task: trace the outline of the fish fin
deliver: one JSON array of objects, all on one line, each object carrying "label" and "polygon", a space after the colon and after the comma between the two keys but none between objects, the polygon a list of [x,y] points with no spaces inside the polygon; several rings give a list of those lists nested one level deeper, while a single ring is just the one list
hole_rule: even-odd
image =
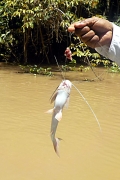
[{"label": "fish fin", "polygon": [[65,102],[65,107],[68,108],[69,102],[69,98],[68,96],[66,103]]},{"label": "fish fin", "polygon": [[55,100],[57,95],[57,90],[51,98],[50,101],[51,105]]},{"label": "fish fin", "polygon": [[51,109],[45,112],[48,113],[53,113],[54,109],[55,108]]},{"label": "fish fin", "polygon": [[55,116],[55,120],[56,118],[59,122],[62,118],[62,111],[60,110]]},{"label": "fish fin", "polygon": [[52,102],[56,99],[58,87],[57,87],[53,93],[50,98],[50,103],[54,103]]},{"label": "fish fin", "polygon": [[63,140],[60,138],[55,138],[55,141],[53,143],[54,149],[57,155],[60,156],[59,153],[59,144],[60,140]]}]

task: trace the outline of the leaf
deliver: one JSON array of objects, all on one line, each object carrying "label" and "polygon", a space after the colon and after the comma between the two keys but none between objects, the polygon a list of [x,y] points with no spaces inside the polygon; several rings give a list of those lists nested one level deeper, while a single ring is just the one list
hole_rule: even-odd
[{"label": "leaf", "polygon": [[3,44],[4,42],[2,38],[0,36],[0,43]]},{"label": "leaf", "polygon": [[100,56],[98,53],[97,53],[92,53],[92,57],[96,59],[101,57]]}]

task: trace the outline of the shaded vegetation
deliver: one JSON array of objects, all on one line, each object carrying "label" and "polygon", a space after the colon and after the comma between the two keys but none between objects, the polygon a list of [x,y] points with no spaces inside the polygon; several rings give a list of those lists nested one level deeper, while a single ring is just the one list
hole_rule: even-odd
[{"label": "shaded vegetation", "polygon": [[[71,22],[73,22],[79,19],[90,17],[94,15],[105,16],[109,19],[111,18],[111,12],[114,12],[111,20],[116,20],[119,25],[119,10],[120,10],[118,1],[105,0],[70,0],[72,1],[64,0],[26,0],[2,0],[0,3],[0,57],[1,61],[10,62],[20,63],[25,64],[51,64],[55,63],[54,54],[57,58],[59,63],[64,64],[65,60],[64,51],[68,45],[72,49],[74,58],[77,63],[81,62],[88,63],[88,59],[92,62],[97,61],[95,62],[101,63],[104,59],[99,55],[89,48],[76,37],[72,35],[67,32],[67,28]],[[114,10],[117,6],[117,11]]]}]

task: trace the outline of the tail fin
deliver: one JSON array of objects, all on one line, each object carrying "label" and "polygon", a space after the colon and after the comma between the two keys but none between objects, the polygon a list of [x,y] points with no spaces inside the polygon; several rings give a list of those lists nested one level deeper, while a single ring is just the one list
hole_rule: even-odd
[{"label": "tail fin", "polygon": [[55,140],[53,142],[54,149],[57,155],[60,156],[59,153],[59,144],[60,140],[63,140],[60,138],[55,138]]}]

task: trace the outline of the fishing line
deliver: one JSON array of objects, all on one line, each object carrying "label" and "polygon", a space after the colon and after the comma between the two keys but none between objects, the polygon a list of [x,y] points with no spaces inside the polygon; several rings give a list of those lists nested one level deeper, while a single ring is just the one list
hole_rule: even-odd
[{"label": "fishing line", "polygon": [[[102,131],[101,128],[100,124],[97,117],[94,112],[92,108],[89,104],[85,97],[84,97],[77,87],[72,83],[73,87],[77,90],[80,95],[86,103],[90,109],[96,120],[98,124],[100,131]],[[59,69],[60,69],[62,76],[64,79],[65,81],[65,77],[63,76],[63,72],[59,65],[59,64],[55,56],[54,56]],[[54,93],[53,92],[53,94],[54,94]]]},{"label": "fishing line", "polygon": [[[73,86],[78,92],[84,101],[85,101],[93,115],[98,124],[100,131],[102,131],[99,121],[92,108],[89,104],[85,97],[84,97],[77,87],[72,83]],[[90,62],[88,57],[86,55],[86,57],[88,64],[90,67],[92,71],[96,78],[100,80],[100,81],[103,80],[99,77],[102,75],[97,76]],[[56,62],[58,67],[61,72],[61,74],[64,80],[65,80],[65,75],[64,77],[63,72],[59,65],[59,64],[56,57],[54,56]],[[57,8],[55,9],[57,10],[65,16],[66,16],[64,12]],[[71,43],[71,37],[73,33],[69,33],[69,38]],[[65,59],[65,63],[66,65],[67,58]],[[83,52],[84,52],[83,46],[82,48]],[[66,18],[69,20],[70,20],[68,17]],[[81,43],[80,39],[79,42]],[[100,46],[101,48],[101,45]]]},{"label": "fishing line", "polygon": [[65,80],[65,77],[61,68],[59,65],[59,64],[55,55],[54,56],[55,60],[59,69],[64,80]]},{"label": "fishing line", "polygon": [[[104,50],[103,46],[98,42],[98,44],[106,55],[104,57],[109,60],[109,58],[107,57],[108,53],[106,54],[106,51]],[[102,77],[102,79],[106,79],[106,77],[108,73],[107,72],[106,73],[104,72],[102,74],[99,75],[99,77],[102,76],[104,74],[106,76]],[[103,56],[103,55],[102,55]],[[108,71],[108,70],[107,71]],[[105,78],[104,78],[105,77]]]},{"label": "fishing line", "polygon": [[[84,97],[77,87],[72,83],[73,87],[77,90],[80,95],[86,103],[91,111],[97,122],[99,127],[100,131],[102,131],[101,128],[100,124],[97,117],[94,112],[92,108],[89,104],[85,97]],[[59,65],[59,64],[55,55],[54,56],[54,57],[56,61],[58,67],[64,80],[65,80],[65,75],[64,77],[63,72]],[[54,94],[54,93],[53,92],[53,94]]]},{"label": "fishing line", "polygon": [[97,117],[94,112],[92,108],[89,104],[85,97],[84,97],[77,87],[72,83],[73,87],[77,90],[80,95],[86,103],[90,109],[96,120],[98,124],[100,131],[102,131],[100,124]]},{"label": "fishing line", "polygon": [[[94,79],[97,79],[101,81],[102,79],[100,78],[101,77],[101,75],[98,76],[94,70],[92,65],[91,64],[88,57],[86,56],[86,59],[87,59],[88,64],[90,67],[92,71],[95,76],[95,78]],[[60,9],[56,7],[55,7],[55,10],[56,10],[61,13],[62,15],[64,15],[69,21],[71,23],[71,19]],[[71,36],[72,36],[72,34],[74,34],[74,33],[69,33],[70,44],[71,43]],[[66,65],[67,58],[65,58],[65,65]],[[68,36],[67,36],[67,44],[68,44]],[[83,52],[85,52],[83,47],[82,47]],[[100,47],[102,47],[101,44],[99,43]],[[80,38],[79,41],[81,43]],[[66,68],[66,66],[65,67]],[[104,74],[102,73],[102,74]],[[66,27],[67,28],[67,27]],[[104,50],[104,49],[103,49]],[[58,63],[57,63],[58,64]],[[59,66],[59,65],[58,65]],[[63,73],[62,73],[63,74]],[[64,79],[65,79],[65,78]]]},{"label": "fishing line", "polygon": [[[65,70],[64,75],[62,69],[59,65],[56,57],[54,54],[54,56],[55,60],[59,69],[61,72],[61,74],[64,80],[65,80],[66,70],[66,66],[67,58],[65,58],[65,65],[64,66]],[[70,18],[67,16],[66,15],[63,11],[56,7],[55,6],[55,10],[56,10],[66,17],[70,22]],[[69,38],[71,43],[71,33],[69,33]],[[68,44],[68,34],[67,36],[67,46]],[[67,26],[66,29],[68,28]]]},{"label": "fishing line", "polygon": [[[96,78],[97,79],[101,81],[102,79],[100,77],[101,75],[98,76],[94,70],[92,65],[91,64],[89,59],[87,55],[86,56],[85,58],[87,59],[87,62],[91,69]],[[85,48],[81,47],[83,52],[85,53],[84,49]],[[81,44],[80,38],[79,41]],[[94,77],[94,79],[95,79],[95,78]]]}]

